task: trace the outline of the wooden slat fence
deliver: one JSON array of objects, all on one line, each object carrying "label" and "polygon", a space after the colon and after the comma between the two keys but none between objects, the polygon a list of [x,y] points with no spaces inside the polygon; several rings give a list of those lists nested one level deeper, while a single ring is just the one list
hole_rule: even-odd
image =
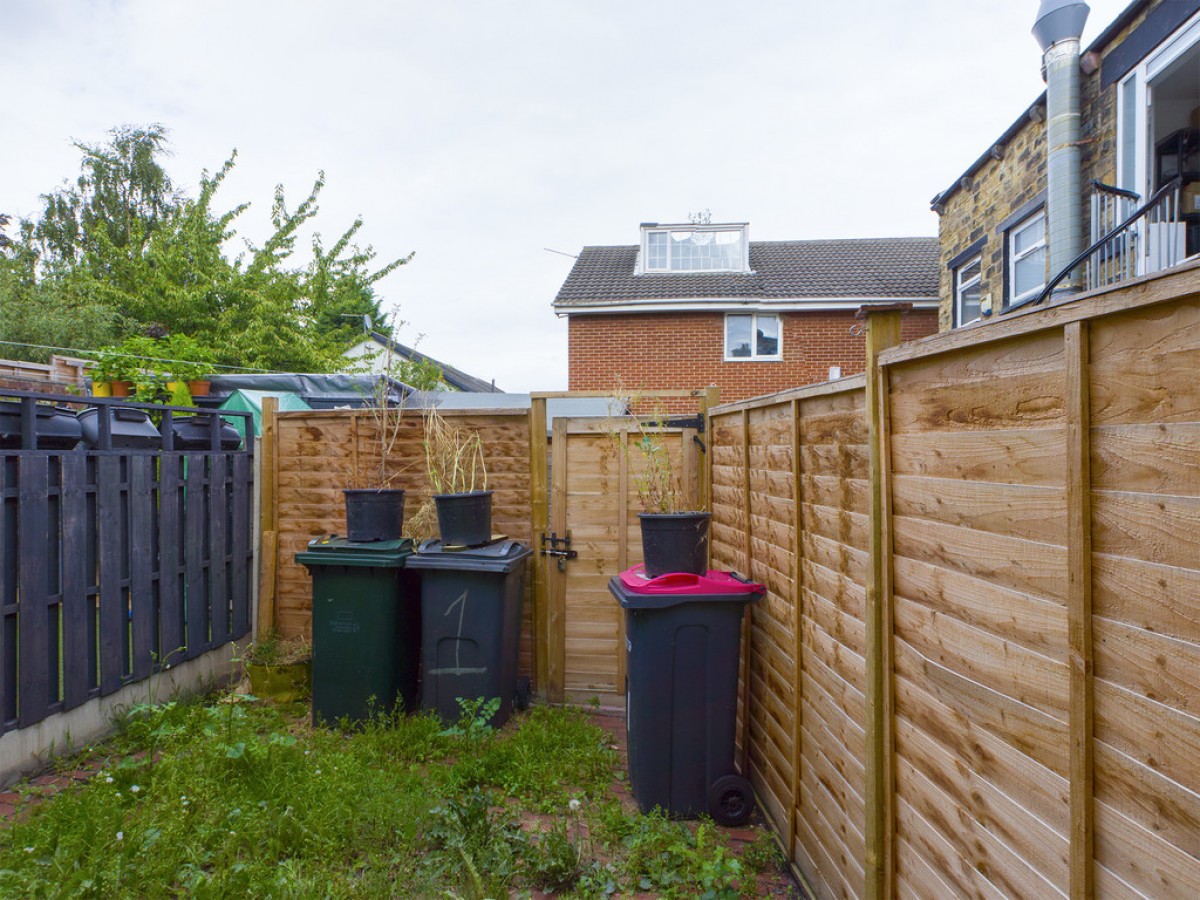
[{"label": "wooden slat fence", "polygon": [[[282,635],[310,635],[312,582],[307,569],[294,560],[312,538],[328,534],[345,534],[343,489],[362,483],[363,472],[373,471],[378,462],[379,442],[377,422],[369,410],[320,410],[274,413],[264,410],[264,443],[272,446],[273,463],[265,463],[264,471],[273,472],[273,484],[264,492],[263,533],[277,535],[263,559],[274,557],[274,569],[265,573],[264,594],[273,597],[273,623]],[[455,424],[479,430],[483,442],[490,489],[493,493],[493,531],[530,544],[529,445],[529,411],[524,409],[476,411],[441,410],[441,415]],[[417,409],[402,416],[399,435],[389,455],[390,487],[405,489],[405,520],[415,515],[430,494],[424,461],[422,415]],[[532,604],[525,603],[521,672],[532,672]]]},{"label": "wooden slat fence", "polygon": [[745,769],[804,877],[819,896],[1199,896],[1200,888],[1200,387],[1200,265],[1045,310],[887,350],[899,312],[868,316],[868,351],[876,360],[864,377],[715,408],[711,414],[714,566],[742,571],[769,588],[751,614],[740,720]]},{"label": "wooden slat fence", "polygon": [[[173,450],[25,449],[33,443],[26,434],[23,442],[11,436],[0,454],[0,732],[26,727],[147,678],[163,668],[191,659],[248,634],[251,612],[253,444],[235,451],[182,452]],[[32,423],[32,393],[10,392],[4,396],[24,396]],[[79,404],[79,397],[52,397]]]}]

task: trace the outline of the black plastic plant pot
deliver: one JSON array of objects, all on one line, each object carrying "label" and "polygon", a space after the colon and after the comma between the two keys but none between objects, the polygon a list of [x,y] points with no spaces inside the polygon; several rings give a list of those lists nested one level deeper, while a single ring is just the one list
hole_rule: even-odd
[{"label": "black plastic plant pot", "polygon": [[435,495],[434,498],[442,546],[479,546],[491,541],[492,491],[473,492]]},{"label": "black plastic plant pot", "polygon": [[709,512],[687,512],[683,513],[640,513],[643,554],[646,576],[651,578],[674,572],[704,574],[707,570],[708,548]]},{"label": "black plastic plant pot", "polygon": [[396,489],[344,489],[346,513],[347,540],[357,543],[397,540],[401,537],[403,526],[405,490]]},{"label": "black plastic plant pot", "polygon": [[[37,403],[34,408],[35,414],[35,427],[38,449],[66,450],[75,448],[81,439],[81,427],[73,412],[67,409]],[[22,443],[21,422],[21,403],[12,401],[0,401],[0,448],[21,448]]]}]

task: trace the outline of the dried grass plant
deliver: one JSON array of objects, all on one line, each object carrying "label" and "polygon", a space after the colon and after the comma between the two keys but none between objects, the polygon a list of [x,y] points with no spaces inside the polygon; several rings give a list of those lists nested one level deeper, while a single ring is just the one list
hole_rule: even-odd
[{"label": "dried grass plant", "polygon": [[435,494],[467,493],[487,490],[487,474],[482,440],[477,430],[449,422],[434,409],[429,407],[424,414],[424,448],[429,482]]}]

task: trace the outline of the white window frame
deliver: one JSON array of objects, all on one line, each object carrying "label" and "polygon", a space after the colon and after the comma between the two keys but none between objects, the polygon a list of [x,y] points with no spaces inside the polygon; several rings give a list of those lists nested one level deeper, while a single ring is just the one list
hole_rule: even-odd
[{"label": "white window frame", "polygon": [[[721,274],[745,274],[750,272],[748,223],[730,223],[707,225],[688,224],[652,225],[642,225],[641,232],[640,258],[638,268],[639,274],[692,275]],[[671,245],[670,234],[679,232],[702,233],[739,233],[740,249],[737,267],[725,269],[675,269],[671,267]],[[649,242],[651,234],[668,234],[667,247],[667,266],[650,268]]]},{"label": "white window frame", "polygon": [[[731,362],[781,361],[783,356],[783,318],[781,314],[773,312],[731,311],[726,314],[723,322],[724,334],[724,361]],[[748,316],[751,320],[751,354],[747,356],[735,356],[731,355],[729,343],[729,319],[733,316]],[[762,355],[757,353],[756,341],[758,318],[769,317],[775,319],[778,325],[777,352],[772,355]]]},{"label": "white window frame", "polygon": [[[1163,42],[1118,82],[1117,103],[1117,163],[1118,187],[1138,193],[1143,199],[1149,198],[1152,176],[1150,138],[1151,92],[1148,85],[1179,58],[1200,43],[1200,13],[1197,13]],[[1133,122],[1128,122],[1120,101],[1131,83],[1135,93],[1135,113]],[[1126,129],[1133,127],[1136,131],[1132,144],[1134,155],[1132,167],[1133,183],[1127,183],[1126,171],[1130,168],[1126,155]]]},{"label": "white window frame", "polygon": [[[956,327],[960,327],[982,319],[982,311],[974,318],[964,321],[962,301],[964,291],[971,287],[981,284],[982,278],[982,254],[978,254],[970,258],[954,269],[954,314]],[[980,267],[977,272],[972,278],[963,281],[962,275],[965,270],[976,264]]]},{"label": "white window frame", "polygon": [[[1008,298],[1006,303],[1009,307],[1026,299],[1035,296],[1045,288],[1047,275],[1043,272],[1041,283],[1019,294],[1015,293],[1016,283],[1016,268],[1017,264],[1039,249],[1045,250],[1047,244],[1045,207],[1042,207],[1008,229],[1005,236],[1006,242]],[[1015,248],[1016,236],[1040,223],[1041,227],[1041,239],[1030,246],[1018,256]]]}]

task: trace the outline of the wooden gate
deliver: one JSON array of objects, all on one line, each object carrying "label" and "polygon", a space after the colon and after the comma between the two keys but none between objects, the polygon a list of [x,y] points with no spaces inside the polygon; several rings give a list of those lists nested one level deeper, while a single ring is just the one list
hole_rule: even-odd
[{"label": "wooden gate", "polygon": [[[641,437],[637,420],[557,417],[552,422],[551,439],[540,464],[535,454],[532,466],[534,534],[537,549],[534,583],[538,654],[537,667],[539,690],[552,702],[587,703],[597,699],[605,706],[624,707],[625,656],[624,615],[607,589],[610,577],[642,560],[637,482],[645,464],[637,444]],[[653,430],[661,431],[686,496],[700,508],[709,508],[705,471],[703,415],[711,398],[704,392],[672,392],[671,399],[685,399],[696,413],[674,415]],[[545,397],[535,397],[533,428],[545,432]]]}]

